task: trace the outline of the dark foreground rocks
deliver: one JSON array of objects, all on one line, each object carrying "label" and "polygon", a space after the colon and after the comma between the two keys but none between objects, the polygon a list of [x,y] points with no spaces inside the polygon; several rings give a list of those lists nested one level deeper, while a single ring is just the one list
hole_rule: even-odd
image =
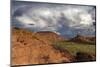
[{"label": "dark foreground rocks", "polygon": [[77,52],[75,59],[77,59],[74,61],[79,62],[85,62],[92,61],[96,61],[96,56],[93,54],[91,54],[83,52]]}]

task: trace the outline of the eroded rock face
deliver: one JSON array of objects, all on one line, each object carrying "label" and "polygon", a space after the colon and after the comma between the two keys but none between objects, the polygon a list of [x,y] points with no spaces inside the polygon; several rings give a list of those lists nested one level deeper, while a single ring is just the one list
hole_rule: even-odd
[{"label": "eroded rock face", "polygon": [[71,62],[73,61],[73,57],[66,51],[62,51],[58,49],[55,49],[48,40],[44,39],[46,38],[41,38],[37,36],[34,36],[37,34],[28,31],[17,29],[13,29],[12,36],[12,65],[20,65],[35,64],[39,64],[54,63],[58,63],[67,62]]}]

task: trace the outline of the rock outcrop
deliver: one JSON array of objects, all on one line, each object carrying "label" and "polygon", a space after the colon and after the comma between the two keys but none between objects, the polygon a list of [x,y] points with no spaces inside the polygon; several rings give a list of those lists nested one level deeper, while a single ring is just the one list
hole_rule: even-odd
[{"label": "rock outcrop", "polygon": [[70,55],[70,54],[67,50],[63,51],[59,50],[60,49],[55,49],[50,41],[51,40],[53,39],[56,40],[58,39],[59,40],[63,38],[59,36],[55,33],[47,32],[38,32],[36,33],[32,32],[22,29],[18,29],[14,28],[13,30],[12,28],[12,65],[20,65],[35,64],[40,64],[53,63],[57,63],[68,62],[72,62],[73,60],[73,56]]}]

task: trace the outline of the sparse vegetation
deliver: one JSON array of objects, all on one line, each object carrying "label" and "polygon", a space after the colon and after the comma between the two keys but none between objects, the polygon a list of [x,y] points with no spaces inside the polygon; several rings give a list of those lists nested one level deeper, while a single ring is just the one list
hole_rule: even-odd
[{"label": "sparse vegetation", "polygon": [[75,56],[77,52],[83,52],[95,54],[95,50],[96,50],[95,44],[93,45],[94,44],[89,45],[91,44],[85,44],[72,42],[66,41],[60,41],[52,43],[55,45],[53,46],[59,47],[63,49],[64,49],[68,50],[71,54]]}]

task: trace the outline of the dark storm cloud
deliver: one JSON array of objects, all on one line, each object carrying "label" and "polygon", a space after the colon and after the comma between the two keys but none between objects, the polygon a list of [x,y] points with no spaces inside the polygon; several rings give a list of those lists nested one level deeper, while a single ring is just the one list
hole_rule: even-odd
[{"label": "dark storm cloud", "polygon": [[63,5],[55,4],[41,3],[29,2],[31,3],[25,2],[19,2],[15,1],[17,2],[13,2],[12,7],[12,15],[14,16],[12,22],[13,25],[16,26],[23,28],[32,29],[30,30],[37,31],[52,31],[60,34],[63,35],[73,36],[77,34],[90,35],[95,35],[95,7],[93,6],[88,6],[72,5]]}]

